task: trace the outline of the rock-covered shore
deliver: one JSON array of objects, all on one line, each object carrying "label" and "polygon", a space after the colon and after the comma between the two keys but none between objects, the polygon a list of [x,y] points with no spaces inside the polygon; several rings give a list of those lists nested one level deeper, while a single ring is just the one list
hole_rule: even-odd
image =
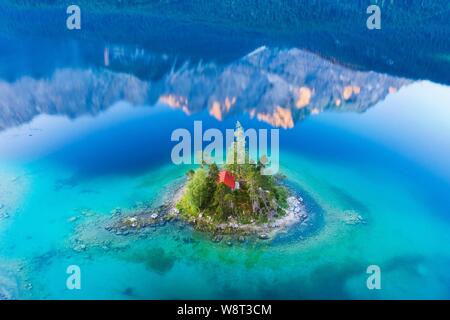
[{"label": "rock-covered shore", "polygon": [[[98,215],[93,212],[87,211],[68,220],[76,225],[76,231],[69,244],[75,252],[82,252],[92,248],[97,248],[108,251],[122,248],[135,238],[149,237],[155,231],[169,224],[180,227],[187,226],[193,226],[196,230],[196,223],[184,219],[175,205],[181,198],[185,190],[183,182],[179,182],[163,191],[163,199],[157,206],[149,203],[142,203],[132,208],[114,208],[108,216]],[[231,219],[225,223],[217,224],[202,233],[216,243],[222,242],[232,246],[232,242],[265,241],[275,238],[280,233],[287,232],[294,224],[307,222],[309,218],[303,198],[298,195],[291,193],[287,200],[289,205],[284,216],[274,218],[267,222],[259,223],[253,221],[247,224],[238,223]]]},{"label": "rock-covered shore", "polygon": [[239,242],[245,241],[246,237],[251,237],[263,240],[267,240],[275,237],[278,233],[286,231],[294,224],[306,221],[308,217],[303,198],[297,195],[291,195],[288,199],[288,206],[285,215],[270,220],[264,223],[260,223],[253,221],[247,224],[242,224],[230,218],[228,222],[218,224],[213,222],[207,217],[201,216],[194,221],[185,221],[176,207],[176,204],[183,194],[184,190],[184,186],[179,186],[174,192],[173,196],[168,198],[171,199],[156,208],[146,208],[129,213],[123,214],[120,209],[116,209],[116,214],[105,228],[108,231],[119,236],[124,236],[141,232],[148,228],[161,227],[173,221],[176,221],[197,226],[204,225],[208,225],[208,228],[200,228],[208,230],[214,242],[219,242],[226,236],[235,236]]},{"label": "rock-covered shore", "polygon": [[284,216],[277,218],[275,218],[265,223],[258,223],[254,221],[248,224],[241,224],[231,220],[227,223],[218,224],[215,232],[214,241],[217,242],[221,240],[224,234],[240,235],[240,241],[242,236],[251,236],[263,240],[267,240],[275,237],[278,233],[286,231],[294,224],[304,222],[309,218],[302,198],[298,196],[290,196],[288,199],[288,207]]}]

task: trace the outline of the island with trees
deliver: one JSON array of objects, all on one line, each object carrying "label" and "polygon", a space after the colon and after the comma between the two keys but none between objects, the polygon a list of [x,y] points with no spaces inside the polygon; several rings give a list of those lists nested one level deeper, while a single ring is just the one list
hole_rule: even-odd
[{"label": "island with trees", "polygon": [[[267,159],[263,155],[259,161],[251,161],[245,142],[244,130],[238,121],[235,132],[236,140],[228,151],[234,159],[238,159],[238,152],[244,152],[245,161],[241,165],[232,160],[219,167],[217,164],[204,161],[197,170],[189,170],[187,174],[187,181],[180,195],[176,201],[176,211],[180,218],[194,225],[197,229],[219,235],[226,234],[255,234],[262,239],[269,238],[270,234],[293,223],[307,218],[302,198],[294,195],[282,182],[284,177],[262,174]],[[245,147],[239,150],[239,144]]]},{"label": "island with trees", "polygon": [[219,242],[226,236],[229,241],[234,238],[242,242],[250,238],[265,240],[274,238],[278,233],[286,231],[295,224],[305,222],[310,218],[308,214],[302,197],[285,183],[286,177],[279,175],[264,175],[268,160],[263,156],[257,161],[252,161],[246,147],[244,131],[238,121],[235,133],[235,139],[229,148],[227,156],[237,157],[239,152],[241,157],[245,159],[242,164],[234,161],[227,161],[222,166],[210,161],[204,160],[198,168],[189,170],[183,180],[174,184],[169,190],[160,196],[165,199],[159,206],[143,205],[127,210],[119,209],[115,210],[104,228],[111,233],[121,236],[144,233],[171,222],[191,225],[197,230],[212,236],[213,241]]}]

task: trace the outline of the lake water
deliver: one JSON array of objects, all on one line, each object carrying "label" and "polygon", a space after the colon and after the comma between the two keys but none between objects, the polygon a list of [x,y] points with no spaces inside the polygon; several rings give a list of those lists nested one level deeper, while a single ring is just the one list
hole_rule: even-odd
[{"label": "lake water", "polygon": [[[48,39],[39,19],[27,21],[36,25],[30,32],[11,21],[26,10],[38,17],[43,11],[0,4],[0,107],[0,299],[193,299],[197,298],[290,299],[336,298],[341,299],[450,299],[450,127],[450,73],[439,73],[450,68],[448,37],[443,36],[427,56],[417,53],[417,64],[405,69],[395,57],[398,52],[387,44],[385,56],[374,50],[373,56],[342,54],[350,49],[335,52],[327,47],[327,38],[311,40],[303,31],[304,46],[258,30],[225,36],[227,28],[223,25],[206,37],[197,25],[189,26],[193,43],[175,38],[166,48],[151,31],[148,37],[139,33],[127,42],[121,37],[124,31],[118,27],[106,35],[88,28],[94,20],[88,17],[87,35],[67,36],[66,31],[57,31]],[[271,241],[218,243],[186,226],[170,223],[143,237],[114,236],[106,248],[89,246],[99,238],[94,224],[106,220],[117,207],[126,210],[145,202],[156,204],[169,195],[172,184],[183,178],[189,166],[172,164],[170,135],[177,127],[192,130],[195,120],[202,120],[204,128],[233,129],[237,120],[246,128],[280,129],[280,171],[304,198],[308,210],[319,218],[307,236],[294,230]],[[66,267],[77,264],[82,270],[82,290],[66,289]],[[382,273],[382,290],[367,290],[368,265],[379,265]],[[367,224],[347,224],[345,218],[354,213],[362,216]],[[50,26],[61,10],[46,9]],[[74,238],[85,240],[85,250],[74,250]],[[98,20],[108,23],[112,17],[95,13]],[[133,19],[151,24],[153,18],[139,16]],[[114,13],[119,21],[129,22],[129,16]],[[177,29],[176,24],[166,32],[169,39]],[[411,45],[407,34],[399,32],[407,44]],[[330,34],[339,42],[341,34]],[[212,48],[203,46],[210,41]]]}]

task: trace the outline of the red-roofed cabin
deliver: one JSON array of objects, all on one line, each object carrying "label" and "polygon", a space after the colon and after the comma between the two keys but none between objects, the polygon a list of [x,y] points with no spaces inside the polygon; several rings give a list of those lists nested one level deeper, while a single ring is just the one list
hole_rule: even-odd
[{"label": "red-roofed cabin", "polygon": [[232,190],[234,190],[236,187],[236,182],[234,177],[231,172],[230,172],[226,170],[222,170],[224,171],[220,171],[218,181],[219,183],[223,183]]}]

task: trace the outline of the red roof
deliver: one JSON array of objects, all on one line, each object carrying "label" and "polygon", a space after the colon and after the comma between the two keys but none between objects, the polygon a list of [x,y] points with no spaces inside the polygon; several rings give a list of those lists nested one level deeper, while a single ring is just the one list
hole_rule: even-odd
[{"label": "red roof", "polygon": [[231,189],[234,190],[235,186],[235,179],[233,175],[229,171],[225,170],[221,171],[220,170],[218,182],[221,183],[223,183]]}]

